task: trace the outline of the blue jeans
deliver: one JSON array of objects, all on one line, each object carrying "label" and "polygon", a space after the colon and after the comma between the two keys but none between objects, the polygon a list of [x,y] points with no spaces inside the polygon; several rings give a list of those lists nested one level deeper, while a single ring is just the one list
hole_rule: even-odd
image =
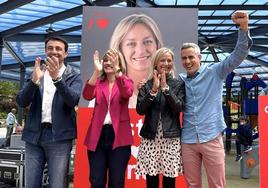
[{"label": "blue jeans", "polygon": [[51,135],[51,128],[47,128],[43,130],[41,135],[40,142],[36,145],[30,143],[26,143],[25,150],[26,154],[25,155],[25,180],[26,186],[24,187],[31,188],[37,188],[41,187],[44,167],[46,162],[48,164],[49,186],[51,188],[66,188],[66,180],[68,169],[69,159],[72,146],[72,140],[67,140],[55,142],[52,142]]}]

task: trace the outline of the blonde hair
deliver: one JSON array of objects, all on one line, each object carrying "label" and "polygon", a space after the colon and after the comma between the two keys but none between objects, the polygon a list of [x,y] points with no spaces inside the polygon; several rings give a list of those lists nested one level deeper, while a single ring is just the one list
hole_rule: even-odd
[{"label": "blonde hair", "polygon": [[[118,57],[119,62],[119,66],[121,70],[122,73],[125,74],[126,74],[126,66],[125,61],[122,54],[117,50],[115,49],[110,49],[106,51],[102,58],[102,62],[103,61],[107,60],[109,51],[112,50]],[[100,75],[100,79],[103,80],[104,80],[108,77],[107,76],[103,68]]]},{"label": "blonde hair", "polygon": [[170,76],[171,74],[172,78],[175,78],[175,74],[176,70],[174,60],[174,54],[172,50],[168,48],[164,47],[159,49],[154,53],[154,54],[152,58],[152,65],[150,69],[150,73],[148,77],[148,79],[152,79],[153,77],[153,73],[157,66],[160,61],[160,60],[165,54],[169,53],[172,57],[173,62],[171,71],[170,72]]},{"label": "blonde hair", "polygon": [[150,17],[144,14],[133,14],[126,17],[119,22],[115,28],[113,33],[111,37],[110,44],[110,48],[116,49],[122,52],[121,45],[122,42],[127,33],[137,24],[142,24],[146,27],[151,31],[153,35],[157,45],[157,49],[161,48],[163,45],[163,43],[161,33],[156,22]]}]

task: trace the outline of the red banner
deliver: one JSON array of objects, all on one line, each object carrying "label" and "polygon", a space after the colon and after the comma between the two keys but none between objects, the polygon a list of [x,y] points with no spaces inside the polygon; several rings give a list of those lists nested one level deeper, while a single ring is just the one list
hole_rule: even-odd
[{"label": "red banner", "polygon": [[[87,157],[87,149],[84,145],[84,141],[88,127],[90,123],[91,115],[92,117],[93,108],[78,108],[78,136],[76,144],[76,151],[74,177],[74,188],[87,188],[90,186],[89,181],[89,169]],[[142,126],[143,117],[138,115],[134,109],[129,109],[131,117],[131,121],[132,133],[134,137],[134,144],[131,149],[131,156],[126,172],[126,178],[125,187],[130,188],[145,187],[145,182],[144,178],[136,175],[135,173],[136,159],[139,145],[140,141],[139,132]],[[185,181],[183,176],[181,176],[176,179],[176,187],[187,188]]]},{"label": "red banner", "polygon": [[259,117],[259,136],[260,152],[259,150],[260,158],[260,187],[263,188],[267,188],[268,186],[268,172],[267,174],[268,167],[268,163],[267,159],[268,153],[267,145],[268,141],[268,96],[259,96],[259,103],[258,107]]}]

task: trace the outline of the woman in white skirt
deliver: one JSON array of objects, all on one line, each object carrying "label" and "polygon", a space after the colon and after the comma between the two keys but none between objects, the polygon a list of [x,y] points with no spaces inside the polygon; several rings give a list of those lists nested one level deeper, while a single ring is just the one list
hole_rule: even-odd
[{"label": "woman in white skirt", "polygon": [[152,64],[151,73],[148,80],[145,84],[139,91],[136,109],[138,114],[145,115],[144,123],[140,132],[141,137],[142,137],[137,159],[137,164],[136,171],[138,175],[146,175],[146,184],[147,188],[155,188],[159,187],[159,174],[163,174],[163,188],[175,188],[175,179],[178,175],[182,175],[183,170],[182,165],[180,137],[180,113],[183,109],[184,105],[185,92],[184,83],[180,78],[176,79],[174,75],[175,70],[174,61],[174,54],[169,48],[160,48],[154,55],[152,59]]}]

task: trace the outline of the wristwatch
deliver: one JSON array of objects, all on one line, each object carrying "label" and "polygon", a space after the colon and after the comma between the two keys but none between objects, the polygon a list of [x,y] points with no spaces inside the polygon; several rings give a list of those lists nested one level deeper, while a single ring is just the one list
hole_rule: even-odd
[{"label": "wristwatch", "polygon": [[55,83],[59,82],[62,78],[63,77],[57,77],[56,79],[52,79],[53,83]]},{"label": "wristwatch", "polygon": [[168,95],[169,93],[169,86],[167,85],[163,88],[161,88],[161,90],[164,94]]},{"label": "wristwatch", "polygon": [[40,84],[40,80],[39,79],[34,82],[32,78],[32,82],[36,85],[39,86]]}]

